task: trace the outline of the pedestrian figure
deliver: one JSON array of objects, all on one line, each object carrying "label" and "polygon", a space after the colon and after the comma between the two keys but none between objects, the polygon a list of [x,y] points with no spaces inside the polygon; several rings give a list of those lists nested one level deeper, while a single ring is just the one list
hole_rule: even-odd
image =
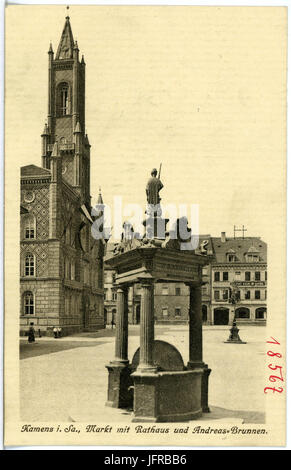
[{"label": "pedestrian figure", "polygon": [[57,329],[57,337],[60,338],[61,336],[62,329],[63,328],[59,327]]},{"label": "pedestrian figure", "polygon": [[31,321],[30,326],[28,333],[28,342],[30,343],[35,342],[35,330],[33,326],[35,324],[32,322]]},{"label": "pedestrian figure", "polygon": [[113,317],[111,323],[112,326],[112,330],[115,325],[115,322]]},{"label": "pedestrian figure", "polygon": [[56,327],[53,328],[54,338],[57,338],[58,336],[58,328]]}]

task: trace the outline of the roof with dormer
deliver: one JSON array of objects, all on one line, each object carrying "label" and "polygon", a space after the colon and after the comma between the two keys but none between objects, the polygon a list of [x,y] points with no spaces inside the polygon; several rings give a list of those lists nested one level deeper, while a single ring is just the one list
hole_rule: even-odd
[{"label": "roof with dormer", "polygon": [[259,257],[259,261],[267,263],[267,244],[259,237],[255,237],[235,238],[231,237],[225,239],[225,242],[222,241],[220,237],[211,237],[212,239],[213,252],[215,259],[216,263],[228,263],[227,254],[235,253],[237,263],[246,263],[246,254],[257,254]]}]

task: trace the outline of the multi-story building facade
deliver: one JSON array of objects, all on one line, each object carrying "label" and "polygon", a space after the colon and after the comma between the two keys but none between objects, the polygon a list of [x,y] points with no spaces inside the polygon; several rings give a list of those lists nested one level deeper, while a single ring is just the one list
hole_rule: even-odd
[{"label": "multi-story building facade", "polygon": [[43,334],[50,334],[54,326],[61,327],[63,334],[104,328],[104,310],[103,269],[104,241],[93,239],[91,232],[90,162],[90,146],[88,137],[85,133],[85,65],[84,56],[80,61],[78,43],[74,42],[69,17],[67,17],[58,48],[55,56],[51,45],[48,54],[48,118],[42,136],[42,166],[28,165],[21,168],[20,279],[20,326],[21,334],[26,332],[29,324],[33,322],[36,329]]},{"label": "multi-story building facade", "polygon": [[[224,232],[220,237],[211,237],[211,235],[200,235],[198,252],[207,255],[210,263],[203,268],[202,305],[202,316],[204,324],[215,325],[231,325],[235,313],[237,323],[265,324],[267,312],[267,246],[259,237],[227,238]],[[189,300],[189,289],[182,283],[156,283],[155,288],[154,305],[155,323],[171,323],[175,324],[188,322]],[[140,302],[139,285],[137,284],[130,288],[129,296],[130,300],[129,307],[129,322],[134,324],[139,323],[140,315]],[[107,290],[112,293],[104,303],[116,314],[116,296],[114,284],[114,272],[106,269],[108,279]],[[230,299],[233,291],[237,293],[236,305],[231,304]]]},{"label": "multi-story building facade", "polygon": [[[210,264],[204,269],[205,281],[202,293],[202,310],[204,321],[209,324],[231,324],[234,314],[239,323],[253,323],[262,324],[266,323],[267,305],[267,244],[258,237],[251,237],[227,238],[223,231],[220,238],[214,237],[204,238],[209,242],[204,246],[211,257]],[[236,292],[236,304],[231,306],[230,299],[232,291]]]},{"label": "multi-story building facade", "polygon": [[[188,287],[181,283],[157,283],[154,287],[154,311],[156,323],[184,323],[188,321],[189,299]],[[117,289],[114,284],[115,276],[115,272],[108,267],[105,267],[104,280],[104,299],[105,315],[107,326],[111,324],[113,318],[114,323],[116,319],[116,307]],[[138,283],[129,287],[128,298],[128,307],[129,309],[128,316],[130,324],[140,324],[141,287]],[[114,247],[113,243],[108,243],[105,259],[110,258]]]}]

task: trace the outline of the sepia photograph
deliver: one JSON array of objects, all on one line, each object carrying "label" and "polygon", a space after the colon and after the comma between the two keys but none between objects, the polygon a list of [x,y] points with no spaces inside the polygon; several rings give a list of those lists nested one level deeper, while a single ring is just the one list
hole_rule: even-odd
[{"label": "sepia photograph", "polygon": [[6,446],[52,445],[187,446],[285,446],[286,417],[285,369],[286,331],[286,168],[287,8],[261,6],[5,5],[5,245],[4,388],[5,392],[4,439]]}]

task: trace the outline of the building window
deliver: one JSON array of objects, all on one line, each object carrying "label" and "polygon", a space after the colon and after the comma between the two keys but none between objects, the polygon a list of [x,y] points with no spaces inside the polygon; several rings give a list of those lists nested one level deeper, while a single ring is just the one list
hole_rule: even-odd
[{"label": "building window", "polygon": [[71,280],[75,280],[75,263],[73,260],[71,263],[71,272],[70,274]]},{"label": "building window", "polygon": [[207,295],[208,291],[207,287],[202,287],[202,295]]},{"label": "building window", "polygon": [[25,258],[25,276],[34,276],[35,274],[35,265],[34,256],[31,254],[27,254]]},{"label": "building window", "polygon": [[249,290],[245,292],[245,299],[248,300],[250,299],[250,291]]},{"label": "building window", "polygon": [[26,291],[28,292],[25,292],[23,297],[24,301],[24,314],[27,315],[34,315],[34,300],[33,293],[30,291]]},{"label": "building window", "polygon": [[256,271],[255,274],[255,281],[260,281],[261,279],[261,273],[258,271]]},{"label": "building window", "polygon": [[112,291],[112,300],[115,301],[117,300],[117,292],[116,291]]},{"label": "building window", "polygon": [[220,298],[220,291],[219,290],[215,290],[214,293],[214,298],[215,300],[219,300]]},{"label": "building window", "polygon": [[245,272],[245,281],[250,281],[251,277],[251,273],[249,272]]},{"label": "building window", "polygon": [[69,114],[70,113],[69,104],[69,85],[66,83],[62,83],[58,85],[57,98],[57,115],[60,116],[64,116]]},{"label": "building window", "polygon": [[216,281],[216,282],[220,281],[220,272],[215,272],[214,275],[214,281]]},{"label": "building window", "polygon": [[181,308],[180,307],[176,307],[175,310],[175,316],[176,316],[180,317],[181,315]]},{"label": "building window", "polygon": [[246,256],[246,260],[249,262],[258,262],[259,260],[259,259],[258,255],[251,254],[247,254]]},{"label": "building window", "polygon": [[166,307],[164,308],[162,308],[162,313],[163,317],[167,317],[168,315],[168,308]]},{"label": "building window", "polygon": [[167,285],[163,285],[162,288],[162,295],[168,295],[168,286]]},{"label": "building window", "polygon": [[65,258],[65,279],[66,279],[70,280],[71,278],[71,264],[69,259],[67,258]]},{"label": "building window", "polygon": [[27,239],[35,239],[36,235],[35,224],[35,219],[33,215],[28,215],[30,216],[25,217],[24,224],[24,238]]},{"label": "building window", "polygon": [[228,289],[224,289],[226,290],[223,290],[223,300],[227,300],[228,298],[228,293],[229,293]]},{"label": "building window", "polygon": [[175,290],[175,294],[176,296],[180,296],[181,294],[181,288],[180,287],[176,287]]},{"label": "building window", "polygon": [[267,281],[267,271],[265,271],[265,281]]},{"label": "building window", "polygon": [[223,272],[223,281],[228,281],[228,272]]},{"label": "building window", "polygon": [[239,280],[241,275],[241,272],[235,272],[235,276],[236,280]]},{"label": "building window", "polygon": [[232,254],[228,254],[230,255],[227,255],[228,259],[228,262],[235,262],[236,260],[236,256]]},{"label": "building window", "polygon": [[106,289],[104,289],[104,300],[107,300],[107,296],[108,290]]},{"label": "building window", "polygon": [[260,299],[261,297],[261,295],[259,294],[261,294],[260,291],[261,290],[256,290],[255,293],[255,299]]},{"label": "building window", "polygon": [[241,308],[236,309],[235,314],[237,318],[246,319],[250,318],[250,313],[249,309],[244,307],[239,307]]},{"label": "building window", "polygon": [[261,307],[261,308],[256,309],[255,314],[255,318],[258,319],[265,319],[266,309],[265,307]]}]

